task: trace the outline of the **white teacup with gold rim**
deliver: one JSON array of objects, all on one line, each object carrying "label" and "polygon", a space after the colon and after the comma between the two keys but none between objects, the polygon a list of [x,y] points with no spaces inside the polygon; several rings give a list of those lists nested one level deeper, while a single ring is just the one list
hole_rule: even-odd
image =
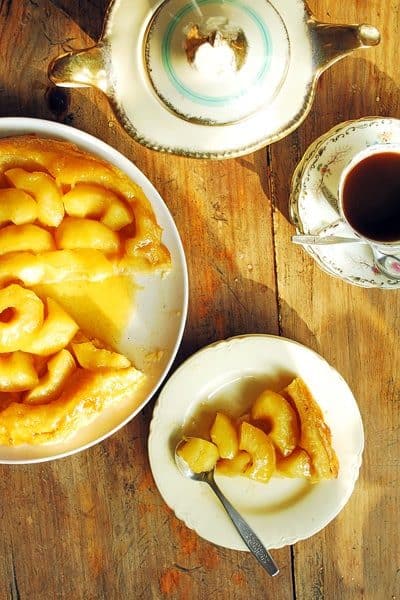
[{"label": "white teacup with gold rim", "polygon": [[338,189],[338,207],[342,218],[357,237],[371,244],[383,252],[400,254],[400,144],[376,144],[365,149],[354,155],[341,174]]},{"label": "white teacup with gold rim", "polygon": [[[392,117],[367,117],[340,123],[312,143],[304,154],[293,175],[290,199],[290,215],[296,231],[293,241],[302,245],[322,269],[354,285],[384,289],[400,289],[400,264],[397,233],[391,234],[391,239],[382,239],[378,231],[361,231],[359,225],[351,219],[346,220],[342,207],[344,182],[350,182],[349,175],[357,165],[369,167],[369,163],[364,163],[368,157],[396,153],[396,158],[400,149],[400,120]],[[371,174],[377,181],[376,189],[380,196],[372,213],[372,220],[380,209],[379,205],[384,197],[386,175],[376,173],[375,168]],[[362,192],[358,198],[362,203],[365,197]]]},{"label": "white teacup with gold rim", "polygon": [[370,25],[334,25],[318,22],[302,0],[163,0],[137,0],[133,6],[131,0],[113,0],[108,10],[101,40],[96,46],[85,50],[68,53],[53,60],[49,70],[50,79],[57,85],[71,87],[95,86],[107,94],[123,126],[133,138],[150,148],[187,156],[209,158],[227,158],[245,154],[284,137],[296,128],[307,115],[311,107],[318,77],[330,65],[356,49],[376,45],[380,38],[379,31]]}]

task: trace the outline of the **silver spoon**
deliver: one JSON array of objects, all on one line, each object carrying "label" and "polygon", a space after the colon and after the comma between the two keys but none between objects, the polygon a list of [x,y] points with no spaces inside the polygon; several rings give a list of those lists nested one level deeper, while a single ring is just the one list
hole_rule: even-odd
[{"label": "silver spoon", "polygon": [[400,280],[400,258],[393,255],[383,253],[373,245],[362,239],[355,237],[326,236],[310,235],[295,235],[291,237],[293,243],[303,245],[325,245],[351,243],[363,243],[369,245],[373,254],[374,260],[374,264],[382,274],[391,279]]},{"label": "silver spoon", "polygon": [[374,256],[374,262],[377,268],[386,276],[391,279],[400,280],[400,257],[398,257],[380,252],[375,246],[370,246]]},{"label": "silver spoon", "polygon": [[274,576],[278,574],[279,570],[268,550],[264,546],[254,532],[240,514],[236,510],[223,494],[217,485],[214,479],[214,469],[197,474],[192,471],[187,463],[177,452],[179,448],[186,440],[181,440],[177,445],[175,449],[175,460],[178,468],[182,475],[192,480],[207,483],[215,493],[221,502],[232,521],[239,534],[249,549],[261,565],[268,573],[269,575]]},{"label": "silver spoon", "polygon": [[295,235],[291,238],[293,243],[303,245],[328,245],[332,244],[355,243],[359,243],[363,241],[358,238],[354,237],[328,236],[307,235]]}]

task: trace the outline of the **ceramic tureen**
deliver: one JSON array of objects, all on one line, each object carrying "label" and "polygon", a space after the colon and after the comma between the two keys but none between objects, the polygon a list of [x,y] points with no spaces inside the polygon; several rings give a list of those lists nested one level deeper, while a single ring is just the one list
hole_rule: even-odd
[{"label": "ceramic tureen", "polygon": [[298,126],[310,111],[318,77],[326,68],[355,49],[376,45],[380,38],[379,31],[371,25],[334,25],[318,22],[302,0],[133,0],[114,0],[108,8],[102,38],[94,47],[65,54],[53,60],[49,70],[50,78],[56,85],[70,87],[95,86],[107,94],[122,124],[132,137],[146,146],[157,150],[195,157],[212,158],[227,158],[245,154],[284,137]]}]

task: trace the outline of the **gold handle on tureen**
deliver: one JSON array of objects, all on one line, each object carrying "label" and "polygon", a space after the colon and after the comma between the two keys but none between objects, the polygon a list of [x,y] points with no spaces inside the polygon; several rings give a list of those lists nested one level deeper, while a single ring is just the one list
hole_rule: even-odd
[{"label": "gold handle on tureen", "polygon": [[63,87],[86,87],[90,86],[98,88],[106,93],[109,89],[109,53],[107,47],[101,43],[97,45],[86,49],[68,52],[57,57],[50,63],[48,73],[50,79],[55,85]]},{"label": "gold handle on tureen", "polygon": [[369,24],[351,25],[341,25],[318,22],[313,16],[310,16],[309,23],[313,44],[313,58],[315,67],[324,70],[337,61],[354,51],[360,48],[367,48],[379,44],[380,40],[380,33],[377,28]]}]

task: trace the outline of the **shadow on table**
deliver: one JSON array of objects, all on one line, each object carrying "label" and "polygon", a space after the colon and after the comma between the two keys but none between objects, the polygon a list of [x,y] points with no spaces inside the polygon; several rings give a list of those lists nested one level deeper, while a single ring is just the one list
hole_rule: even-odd
[{"label": "shadow on table", "polygon": [[[66,14],[86,33],[95,41],[98,40],[102,32],[104,18],[109,4],[111,0],[91,0],[87,2],[71,2],[71,0],[51,0],[51,3]],[[84,8],[83,4],[89,5]]]},{"label": "shadow on table", "polygon": [[[380,290],[364,290],[354,288],[354,303],[358,308],[356,318],[352,310],[337,310],[325,334],[325,339],[329,339],[331,331],[346,331],[348,339],[353,341],[349,353],[352,360],[348,360],[345,348],[340,359],[343,373],[354,393],[363,419],[366,442],[360,476],[352,496],[343,511],[324,531],[310,540],[295,547],[295,562],[299,573],[305,568],[306,574],[302,579],[304,597],[310,597],[314,592],[318,597],[335,598],[396,598],[400,588],[400,572],[398,566],[398,553],[385,550],[397,547],[398,513],[400,477],[400,461],[398,452],[400,423],[398,407],[400,384],[396,375],[400,367],[400,361],[397,350],[398,337],[395,325],[397,318],[393,306],[393,293]],[[369,338],[374,340],[373,349],[382,348],[386,356],[379,362],[371,352],[371,346],[366,342]],[[357,344],[357,340],[363,335],[364,344]]]},{"label": "shadow on table", "polygon": [[[290,222],[288,206],[292,175],[296,166],[310,144],[330,129],[343,121],[370,116],[385,116],[400,117],[400,100],[399,87],[393,79],[365,58],[347,58],[325,71],[318,84],[317,91],[311,111],[298,129],[282,140],[261,151],[265,153],[265,167],[273,180],[272,199],[286,219]],[[235,159],[244,167],[253,170],[252,165],[245,157]],[[265,187],[265,181],[261,176],[261,183]]]},{"label": "shadow on table", "polygon": [[[280,335],[279,326],[279,314],[275,313],[274,318],[268,317],[267,312],[263,313],[262,305],[269,304],[276,305],[276,295],[274,291],[266,286],[252,280],[243,277],[236,273],[233,278],[237,280],[234,289],[222,279],[218,283],[212,301],[208,303],[195,327],[187,327],[174,369],[189,356],[202,347],[216,341],[239,335],[254,334],[267,334]],[[295,341],[307,343],[310,339],[314,341],[312,348],[318,352],[318,343],[314,335],[303,320],[299,316],[284,300],[280,299],[278,310],[290,315],[291,322],[296,323],[296,332]],[[252,305],[246,305],[242,298],[253,298]]]}]

